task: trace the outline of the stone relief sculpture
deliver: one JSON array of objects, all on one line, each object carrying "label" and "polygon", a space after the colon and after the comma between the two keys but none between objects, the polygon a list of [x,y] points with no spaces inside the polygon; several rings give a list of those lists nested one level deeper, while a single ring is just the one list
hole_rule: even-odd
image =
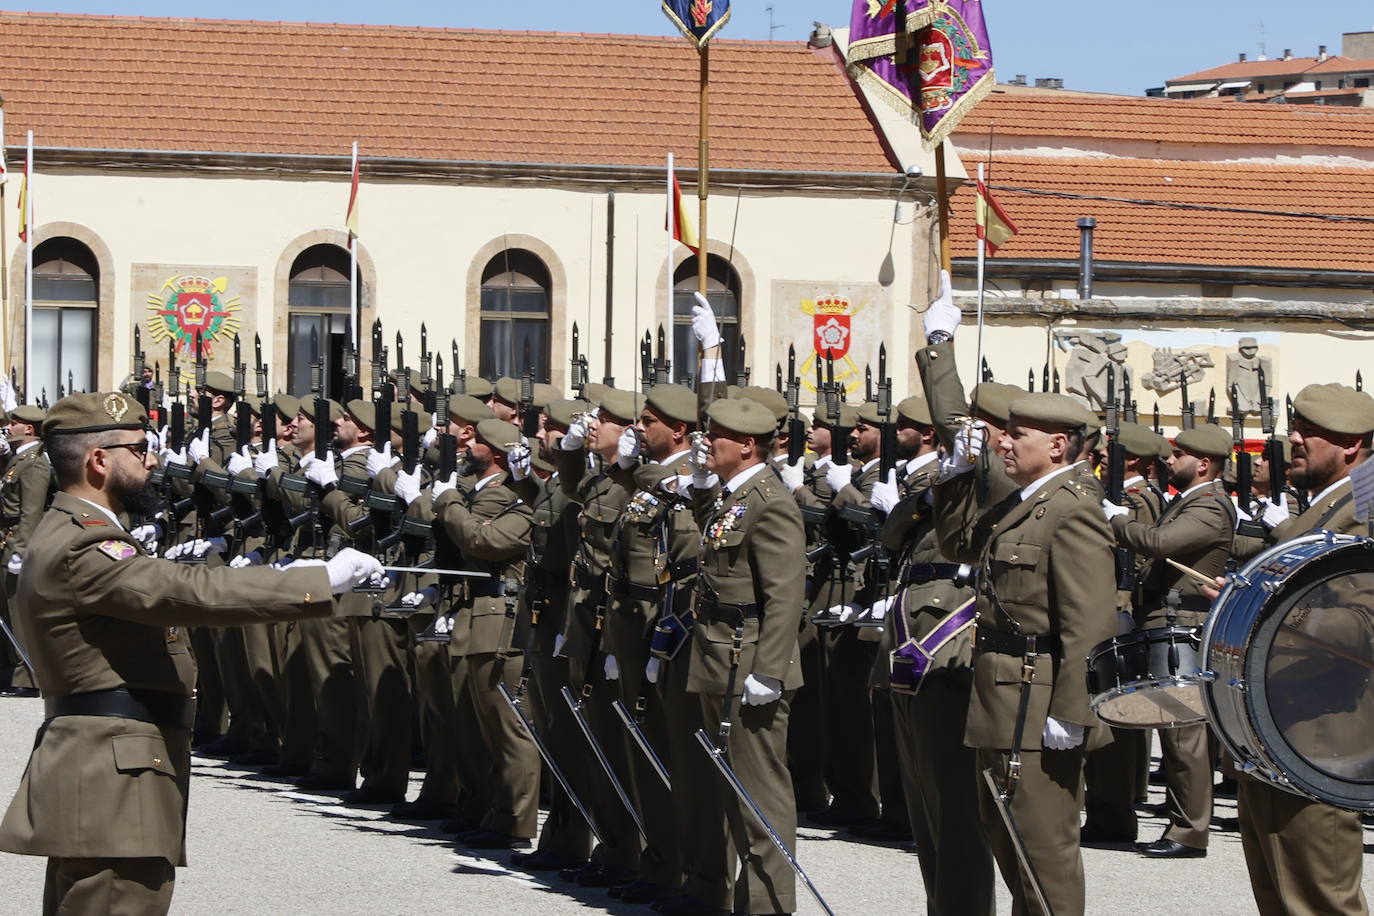
[{"label": "stone relief sculpture", "polygon": [[1254,337],[1243,337],[1238,343],[1236,353],[1228,354],[1226,361],[1226,376],[1227,395],[1234,388],[1236,392],[1238,408],[1244,413],[1258,413],[1260,409],[1259,370],[1263,370],[1269,392],[1274,390],[1275,379],[1271,357],[1258,356],[1258,343]]},{"label": "stone relief sculpture", "polygon": [[1215,365],[1209,353],[1204,350],[1180,350],[1165,347],[1155,349],[1152,355],[1152,371],[1144,375],[1140,381],[1145,388],[1160,394],[1171,392],[1180,388],[1185,379],[1190,386],[1199,383],[1204,379],[1204,370]]},{"label": "stone relief sculpture", "polygon": [[1069,354],[1064,371],[1064,392],[1094,411],[1103,412],[1107,396],[1107,374],[1109,366],[1116,366],[1117,385],[1122,384],[1122,374],[1128,349],[1121,343],[1121,335],[1112,332],[1094,333],[1059,331],[1056,335],[1056,343]]}]

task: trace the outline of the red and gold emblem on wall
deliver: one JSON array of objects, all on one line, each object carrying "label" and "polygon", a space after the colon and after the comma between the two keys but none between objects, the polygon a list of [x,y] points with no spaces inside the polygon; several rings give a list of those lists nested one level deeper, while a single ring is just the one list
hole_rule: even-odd
[{"label": "red and gold emblem on wall", "polygon": [[239,297],[227,295],[228,278],[211,279],[193,275],[170,277],[158,291],[147,298],[147,327],[153,339],[160,343],[169,339],[174,341],[179,357],[193,359],[198,356],[211,357],[216,341],[232,337],[239,330]]},{"label": "red and gold emblem on wall", "polygon": [[[820,296],[814,300],[805,299],[801,300],[801,311],[812,317],[812,352],[805,365],[808,369],[818,357],[823,360],[828,354],[833,362],[836,381],[844,384],[847,391],[855,390],[862,376],[859,368],[849,356],[852,343],[852,318],[856,311],[850,299],[839,295]],[[814,388],[809,379],[805,382],[808,388]]]}]

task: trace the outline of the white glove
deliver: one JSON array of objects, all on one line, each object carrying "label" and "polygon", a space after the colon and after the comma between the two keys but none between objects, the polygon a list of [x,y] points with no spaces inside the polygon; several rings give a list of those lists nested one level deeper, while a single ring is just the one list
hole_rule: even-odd
[{"label": "white glove", "polygon": [[897,482],[897,473],[894,468],[889,474],[887,480],[880,480],[874,483],[870,497],[870,501],[873,507],[884,514],[890,514],[892,510],[900,500],[900,493]]},{"label": "white glove", "polygon": [[570,423],[567,431],[560,440],[559,445],[560,449],[567,451],[575,451],[581,448],[585,443],[588,431],[588,423],[584,417],[579,416]]},{"label": "white glove", "polygon": [[11,574],[18,575],[22,569],[23,557],[19,554],[15,553],[10,558],[7,564],[7,571]]},{"label": "white glove", "polygon": [[421,471],[418,464],[413,472],[408,473],[403,470],[397,473],[394,488],[394,494],[401,499],[408,505],[415,501],[420,496],[420,483]]},{"label": "white glove", "polygon": [[640,440],[637,430],[631,426],[624,429],[619,439],[617,461],[620,467],[628,469],[636,465],[641,449]]},{"label": "white glove", "polygon": [[161,451],[163,439],[163,436],[151,429],[145,430],[145,438],[148,443],[149,451],[153,453],[157,453]]},{"label": "white glove", "polygon": [[206,427],[198,436],[191,440],[188,446],[188,456],[192,465],[198,465],[209,457],[209,448],[210,430]]},{"label": "white glove", "polygon": [[378,578],[385,578],[385,572],[377,559],[354,548],[344,548],[324,564],[328,575],[332,591],[336,594],[340,594],[368,581]]},{"label": "white glove", "polygon": [[165,424],[157,431],[157,447],[160,452],[168,446],[169,442],[169,426]]},{"label": "white glove", "polygon": [[693,484],[693,477],[690,475],[670,475],[660,480],[657,487],[663,492],[669,494],[686,494]]},{"label": "white glove", "polygon": [[174,451],[169,448],[165,448],[161,451],[161,455],[167,465],[173,465],[188,466],[187,450],[184,446],[180,451]]},{"label": "white glove", "polygon": [[961,311],[953,302],[952,290],[949,271],[942,270],[940,276],[940,292],[924,314],[924,330],[927,337],[936,331],[940,331],[953,335],[961,322]]},{"label": "white glove", "polygon": [[444,493],[456,488],[457,482],[457,473],[453,472],[446,480],[435,479],[431,487],[431,500],[436,501]]},{"label": "white glove", "polygon": [[232,559],[227,565],[231,568],[241,568],[259,566],[263,564],[263,556],[260,551],[255,550],[247,554],[238,556]]},{"label": "white glove", "polygon": [[269,441],[264,449],[253,458],[253,468],[260,475],[265,476],[278,467],[278,459],[275,441]]},{"label": "white glove", "polygon": [[838,615],[839,621],[844,623],[855,617],[862,610],[861,606],[856,603],[847,603],[839,605],[833,606],[827,611],[831,615]]},{"label": "white glove", "polygon": [[619,676],[619,669],[617,659],[612,655],[606,655],[603,668],[606,680],[618,680]]},{"label": "white glove", "polygon": [[1046,719],[1042,737],[1042,743],[1046,749],[1055,750],[1068,750],[1078,746],[1083,742],[1084,734],[1084,727],[1079,724],[1068,722],[1062,722],[1051,716]]},{"label": "white glove", "polygon": [[761,706],[778,700],[782,694],[782,682],[775,678],[760,675],[756,676],[751,673],[745,678],[743,696],[744,704],[751,706]]},{"label": "white glove", "polygon": [[1116,517],[1129,515],[1130,511],[1128,508],[1115,504],[1104,498],[1102,501],[1102,507],[1105,517],[1109,522]]},{"label": "white glove", "polygon": [[130,531],[131,536],[142,544],[146,551],[151,554],[155,551],[157,542],[163,534],[162,526],[156,522],[150,522],[136,527]]},{"label": "white glove", "polygon": [[555,657],[562,657],[562,650],[566,642],[566,637],[561,633],[555,635],[553,655]]},{"label": "white glove", "polygon": [[707,469],[707,463],[709,456],[709,447],[707,439],[703,436],[698,438],[693,442],[689,456],[689,463],[692,473],[692,485],[699,489],[709,489],[709,478],[715,476]]},{"label": "white glove", "polygon": [[886,616],[896,599],[896,596],[888,596],[880,599],[872,605],[865,609],[856,620],[868,620],[880,622],[885,621]]},{"label": "white glove", "polygon": [[517,481],[522,480],[530,476],[532,467],[530,447],[523,442],[513,447],[509,452],[507,457],[508,465],[512,478]]},{"label": "white glove", "polygon": [[1290,513],[1288,506],[1286,493],[1281,493],[1276,504],[1266,497],[1259,500],[1262,507],[1261,522],[1267,528],[1271,529],[1289,519]]},{"label": "white glove", "polygon": [[400,604],[418,610],[431,606],[437,597],[437,590],[431,586],[423,589],[405,594],[400,600]]},{"label": "white glove", "polygon": [[695,303],[692,308],[691,328],[700,348],[705,350],[721,345],[721,336],[716,319],[708,299],[698,291],[694,293]]},{"label": "white glove", "polygon": [[0,434],[0,457],[8,456],[12,452],[12,448],[6,435]]},{"label": "white glove", "polygon": [[367,454],[367,472],[370,478],[374,478],[383,470],[391,467],[398,461],[392,456],[390,440],[383,444],[382,450],[370,449]]},{"label": "white glove", "polygon": [[306,478],[323,488],[338,484],[338,476],[335,467],[332,452],[327,452],[324,459],[317,458],[313,452],[302,459],[301,466]]},{"label": "white glove", "polygon": [[213,554],[221,554],[227,550],[227,541],[225,537],[214,537],[207,539],[198,539],[194,541],[192,555],[198,558]]},{"label": "white glove", "polygon": [[779,472],[782,481],[789,491],[794,493],[804,485],[804,460],[800,459],[794,463],[781,465]]},{"label": "white glove", "polygon": [[661,669],[661,660],[656,657],[651,657],[648,661],[645,668],[645,678],[650,683],[657,683]]},{"label": "white glove", "polygon": [[941,482],[972,470],[983,452],[988,436],[988,425],[981,420],[965,426],[955,435],[952,453],[941,459],[937,481]]},{"label": "white glove", "polygon": [[849,464],[832,463],[826,470],[826,484],[836,493],[843,489],[852,479],[853,471],[853,466]]},{"label": "white glove", "polygon": [[433,445],[439,436],[440,432],[437,427],[430,427],[425,433],[422,438],[422,449],[428,449]]},{"label": "white glove", "polygon": [[253,467],[253,460],[250,454],[250,446],[245,446],[241,449],[230,454],[227,460],[227,470],[230,475],[236,476]]},{"label": "white glove", "polygon": [[1120,636],[1128,634],[1134,631],[1135,627],[1135,620],[1131,614],[1123,611],[1118,611],[1117,618],[1117,630],[1116,635]]}]

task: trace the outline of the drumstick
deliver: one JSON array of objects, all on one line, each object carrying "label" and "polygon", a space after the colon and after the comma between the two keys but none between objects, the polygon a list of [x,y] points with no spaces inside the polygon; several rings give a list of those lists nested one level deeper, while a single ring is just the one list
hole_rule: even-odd
[{"label": "drumstick", "polygon": [[1194,569],[1171,558],[1165,558],[1167,563],[1194,580],[1213,589],[1220,587],[1214,578],[1206,575]]}]

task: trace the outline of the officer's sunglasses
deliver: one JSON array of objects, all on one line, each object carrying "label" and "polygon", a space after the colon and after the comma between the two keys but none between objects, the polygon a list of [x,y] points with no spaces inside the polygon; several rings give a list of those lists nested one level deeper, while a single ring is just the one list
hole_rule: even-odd
[{"label": "officer's sunglasses", "polygon": [[146,460],[149,449],[149,443],[146,438],[137,442],[127,443],[105,444],[97,447],[106,450],[127,449],[140,460]]}]

